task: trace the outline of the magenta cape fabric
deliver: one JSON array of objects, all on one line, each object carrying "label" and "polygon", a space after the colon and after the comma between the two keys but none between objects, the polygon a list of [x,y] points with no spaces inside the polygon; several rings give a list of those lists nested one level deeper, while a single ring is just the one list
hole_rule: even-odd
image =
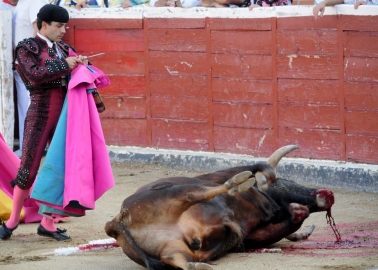
[{"label": "magenta cape fabric", "polygon": [[[13,189],[10,184],[10,181],[15,179],[17,175],[20,164],[20,160],[14,152],[9,148],[0,132],[0,188],[9,198],[13,198]],[[21,222],[27,223],[38,222],[43,218],[38,214],[38,206],[34,200],[28,198],[25,202],[23,207],[25,214]]]},{"label": "magenta cape fabric", "polygon": [[[71,79],[69,83],[68,100],[68,113],[67,126],[66,149],[66,165],[65,174],[64,197],[63,205],[64,207],[76,202],[84,208],[94,209],[96,200],[102,196],[105,192],[114,186],[114,178],[112,172],[109,156],[104,137],[98,112],[92,94],[87,94],[86,89],[101,88],[110,84],[108,77],[100,70],[92,66],[80,65],[73,70]],[[95,72],[90,72],[89,68]]]},{"label": "magenta cape fabric", "polygon": [[[100,198],[105,192],[114,186],[114,178],[98,112],[92,94],[87,92],[88,89],[101,88],[106,86],[110,83],[108,77],[100,70],[92,66],[80,65],[72,71],[68,87],[68,107],[65,103],[56,131],[44,163],[37,178],[31,197],[41,203],[40,214],[49,216],[80,216],[85,215],[85,210],[94,209],[96,200]],[[59,159],[65,156],[64,161]]]}]

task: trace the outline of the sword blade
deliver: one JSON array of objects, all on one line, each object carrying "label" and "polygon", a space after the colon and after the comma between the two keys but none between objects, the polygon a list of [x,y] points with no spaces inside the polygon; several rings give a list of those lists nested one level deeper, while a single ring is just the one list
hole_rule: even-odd
[{"label": "sword blade", "polygon": [[99,54],[89,55],[91,56],[86,56],[86,59],[98,56],[105,54],[106,53],[97,53]]}]

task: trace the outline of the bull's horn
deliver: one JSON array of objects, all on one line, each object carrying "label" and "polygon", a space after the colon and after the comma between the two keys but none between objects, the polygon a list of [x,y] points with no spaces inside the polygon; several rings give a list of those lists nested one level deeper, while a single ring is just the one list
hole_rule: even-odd
[{"label": "bull's horn", "polygon": [[300,149],[299,148],[297,145],[289,145],[282,147],[275,151],[269,158],[267,162],[275,171],[276,169],[276,168],[279,162],[282,158],[283,157],[290,152],[296,149]]}]

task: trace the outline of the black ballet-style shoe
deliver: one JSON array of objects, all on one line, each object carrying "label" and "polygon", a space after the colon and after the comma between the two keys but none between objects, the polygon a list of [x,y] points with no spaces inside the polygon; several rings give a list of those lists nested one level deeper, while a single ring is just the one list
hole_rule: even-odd
[{"label": "black ballet-style shoe", "polygon": [[18,225],[12,229],[8,228],[4,222],[3,222],[1,227],[0,228],[0,239],[5,240],[9,239],[11,237],[12,233],[16,228],[17,230]]},{"label": "black ballet-style shoe", "polygon": [[48,237],[52,238],[58,241],[60,241],[71,240],[70,236],[64,232],[66,232],[65,228],[64,230],[57,228],[57,231],[52,232],[47,230],[40,224],[37,230],[37,234],[41,236]]}]

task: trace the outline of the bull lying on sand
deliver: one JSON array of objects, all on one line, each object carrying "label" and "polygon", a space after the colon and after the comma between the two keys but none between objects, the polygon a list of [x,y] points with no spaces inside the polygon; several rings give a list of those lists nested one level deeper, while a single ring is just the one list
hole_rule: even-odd
[{"label": "bull lying on sand", "polygon": [[165,269],[202,270],[213,269],[207,262],[216,259],[230,251],[235,250],[264,247],[286,238],[290,239],[311,212],[329,211],[334,202],[333,194],[330,190],[306,188],[286,179],[276,178],[275,169],[281,158],[298,147],[292,145],[280,148],[269,158],[267,163],[259,163],[248,166],[236,167],[192,178],[186,177],[175,177],[160,179],[143,186],[123,202],[120,213],[111,221],[106,224],[105,230],[108,235],[115,238],[126,255],[135,262],[150,269]]}]

